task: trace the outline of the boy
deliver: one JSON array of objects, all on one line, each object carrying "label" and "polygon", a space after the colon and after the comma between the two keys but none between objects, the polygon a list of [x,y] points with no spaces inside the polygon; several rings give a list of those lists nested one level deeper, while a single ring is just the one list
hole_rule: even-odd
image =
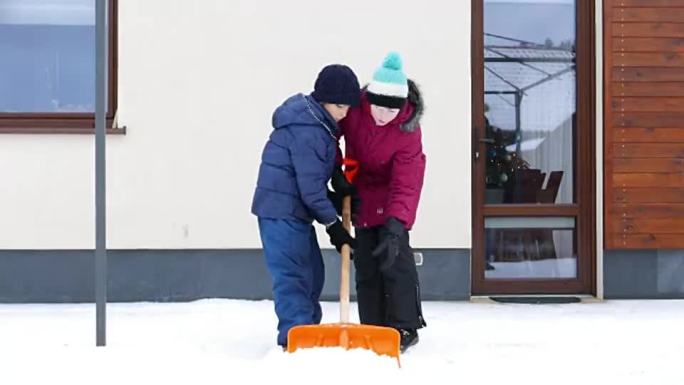
[{"label": "boy", "polygon": [[354,247],[354,240],[344,228],[333,205],[327,196],[327,183],[332,174],[337,152],[338,121],[345,117],[349,107],[358,105],[360,98],[360,88],[356,75],[349,67],[337,64],[324,67],[318,75],[313,92],[309,95],[297,94],[287,99],[273,114],[272,123],[274,129],[263,151],[257,184],[252,205],[252,213],[257,216],[260,234],[267,266],[272,279],[275,310],[279,320],[277,343],[285,349],[287,345],[287,333],[294,325],[319,324],[322,316],[319,300],[324,280],[324,267],[321,253],[312,224],[313,220],[325,225],[331,242],[339,252],[344,243]]}]

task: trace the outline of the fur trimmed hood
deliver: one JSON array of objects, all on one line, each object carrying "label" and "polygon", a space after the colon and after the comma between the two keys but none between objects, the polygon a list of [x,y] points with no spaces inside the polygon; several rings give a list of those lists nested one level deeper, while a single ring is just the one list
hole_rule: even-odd
[{"label": "fur trimmed hood", "polygon": [[416,127],[420,125],[420,121],[423,115],[424,111],[424,103],[420,89],[414,81],[408,78],[409,92],[408,97],[408,101],[413,107],[413,111],[411,115],[408,120],[401,124],[402,131],[409,132],[413,132]]}]

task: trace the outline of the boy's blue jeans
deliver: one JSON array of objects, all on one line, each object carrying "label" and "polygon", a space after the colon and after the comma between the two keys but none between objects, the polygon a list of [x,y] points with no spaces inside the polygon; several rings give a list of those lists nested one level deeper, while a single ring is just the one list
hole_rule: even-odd
[{"label": "boy's blue jeans", "polygon": [[258,222],[266,263],[272,279],[272,286],[276,313],[279,318],[277,344],[283,346],[287,346],[287,334],[290,328],[297,325],[320,324],[322,314],[319,299],[324,284],[324,266],[321,253],[312,224],[297,220],[263,218],[259,217]]}]

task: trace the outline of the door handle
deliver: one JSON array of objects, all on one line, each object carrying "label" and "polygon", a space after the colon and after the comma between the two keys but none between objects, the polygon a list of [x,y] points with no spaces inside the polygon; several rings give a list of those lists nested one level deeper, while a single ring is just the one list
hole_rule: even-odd
[{"label": "door handle", "polygon": [[[476,160],[480,158],[479,144],[482,143],[490,144],[494,144],[495,140],[492,138],[481,138],[477,137],[477,133],[473,138],[473,151],[474,157]],[[475,133],[479,132],[475,129]]]}]

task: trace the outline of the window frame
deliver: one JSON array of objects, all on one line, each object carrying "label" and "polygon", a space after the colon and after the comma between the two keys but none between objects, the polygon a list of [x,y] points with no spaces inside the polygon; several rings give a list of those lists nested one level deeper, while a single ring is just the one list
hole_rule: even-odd
[{"label": "window frame", "polygon": [[[72,113],[36,112],[14,113],[0,112],[0,134],[94,134],[95,122],[95,113]],[[118,0],[108,0],[108,20],[110,27],[108,33],[108,101],[106,116],[106,129],[109,134],[125,134],[125,127],[114,127],[118,103],[117,97],[118,77]]]}]

